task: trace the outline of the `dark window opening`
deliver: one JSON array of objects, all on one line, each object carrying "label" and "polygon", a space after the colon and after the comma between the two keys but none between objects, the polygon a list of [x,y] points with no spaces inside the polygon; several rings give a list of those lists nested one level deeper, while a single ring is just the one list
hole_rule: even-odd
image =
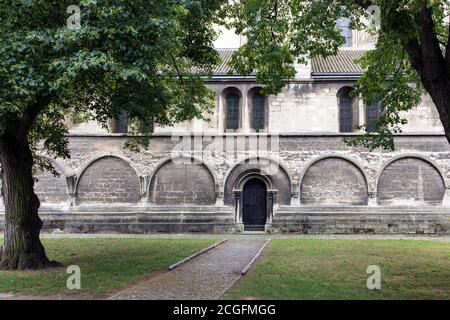
[{"label": "dark window opening", "polygon": [[353,132],[353,100],[351,96],[349,91],[346,91],[342,93],[342,94],[339,98],[339,106],[340,128],[340,132]]},{"label": "dark window opening", "polygon": [[265,127],[265,96],[259,93],[257,93],[253,96],[252,101],[252,129],[253,129],[257,132],[264,129]]},{"label": "dark window opening", "polygon": [[127,133],[128,131],[128,113],[124,111],[123,113],[122,111],[118,118],[115,122],[115,128],[114,133]]},{"label": "dark window opening", "polygon": [[378,118],[379,118],[380,112],[380,102],[377,100],[366,106],[366,131],[372,133],[370,132],[375,132],[376,128],[375,127],[375,123]]},{"label": "dark window opening", "polygon": [[239,127],[239,96],[236,94],[228,94],[226,98],[226,129],[229,130],[237,130]]}]

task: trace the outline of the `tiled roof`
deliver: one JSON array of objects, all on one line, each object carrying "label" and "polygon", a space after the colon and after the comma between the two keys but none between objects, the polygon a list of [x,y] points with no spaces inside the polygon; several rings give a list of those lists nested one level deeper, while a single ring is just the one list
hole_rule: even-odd
[{"label": "tiled roof", "polygon": [[[311,62],[312,70],[312,75],[329,74],[362,73],[361,67],[354,62],[356,60],[360,58],[364,52],[363,50],[340,50],[336,56],[331,56],[326,58],[318,57],[313,58]],[[235,51],[235,49],[219,49],[218,51],[221,61],[221,63],[214,68],[213,73],[216,76],[227,75],[231,68],[227,65],[231,60],[232,55]]]},{"label": "tiled roof", "polygon": [[215,68],[213,73],[216,75],[227,75],[230,70],[230,66],[229,68],[228,64],[231,60],[232,55],[236,51],[233,49],[219,49],[218,51],[221,61],[220,65],[219,65]]},{"label": "tiled roof", "polygon": [[355,60],[360,59],[364,52],[363,50],[340,50],[337,55],[325,58],[321,57],[316,57],[312,59],[312,74],[335,73],[362,73],[363,71],[359,65],[355,63]]},{"label": "tiled roof", "polygon": [[[233,53],[237,50],[235,49],[218,49],[217,51],[219,55],[220,59],[220,64],[214,67],[211,73],[215,76],[224,76],[229,75],[228,73],[231,69],[228,65],[231,60]],[[208,73],[204,70],[199,68],[194,68],[193,67],[192,72],[198,74],[204,74]]]}]

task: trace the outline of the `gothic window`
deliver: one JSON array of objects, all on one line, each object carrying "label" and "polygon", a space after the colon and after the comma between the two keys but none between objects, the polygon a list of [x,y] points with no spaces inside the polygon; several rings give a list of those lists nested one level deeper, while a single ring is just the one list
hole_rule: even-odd
[{"label": "gothic window", "polygon": [[374,122],[378,119],[380,112],[380,103],[377,99],[370,104],[371,105],[366,106],[366,128],[367,132],[374,132],[375,130]]},{"label": "gothic window", "polygon": [[257,132],[264,129],[265,127],[265,96],[259,93],[255,93],[252,98],[251,122],[251,127]]},{"label": "gothic window", "polygon": [[339,106],[339,114],[340,132],[353,132],[353,100],[350,94],[351,89],[344,88],[338,96]]},{"label": "gothic window", "polygon": [[341,34],[345,39],[345,43],[342,47],[352,47],[352,31],[350,28],[351,19],[342,17],[343,18],[338,19],[336,23],[336,27],[341,30]]},{"label": "gothic window", "polygon": [[229,130],[237,130],[239,127],[239,108],[240,100],[239,96],[235,93],[229,93],[226,97],[226,129]]}]

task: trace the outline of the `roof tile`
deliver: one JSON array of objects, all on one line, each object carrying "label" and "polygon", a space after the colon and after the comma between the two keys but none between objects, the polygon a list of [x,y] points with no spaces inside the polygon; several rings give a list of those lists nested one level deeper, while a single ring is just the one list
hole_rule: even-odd
[{"label": "roof tile", "polygon": [[[348,73],[351,74],[358,74],[363,72],[362,68],[354,62],[361,57],[365,51],[363,50],[340,50],[337,55],[324,58],[325,57],[314,57],[311,62],[313,75],[328,74],[344,74]],[[214,68],[213,73],[214,76],[220,76],[227,75],[231,69],[228,65],[231,60],[232,56],[236,49],[217,49],[220,57],[221,63]],[[193,72],[199,72],[197,69]]]},{"label": "roof tile", "polygon": [[325,57],[314,57],[312,60],[312,73],[315,74],[346,73],[356,73],[358,74],[363,72],[362,68],[354,61],[357,60],[363,55],[365,51],[361,50],[340,50],[337,55],[324,58]]}]

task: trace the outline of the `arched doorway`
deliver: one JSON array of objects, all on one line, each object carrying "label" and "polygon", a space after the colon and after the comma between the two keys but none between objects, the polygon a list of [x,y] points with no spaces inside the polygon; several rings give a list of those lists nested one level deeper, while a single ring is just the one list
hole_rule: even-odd
[{"label": "arched doorway", "polygon": [[267,220],[267,188],[265,183],[259,179],[254,178],[247,181],[244,186],[243,191],[243,214],[242,218],[244,226],[244,231],[264,231]]}]

